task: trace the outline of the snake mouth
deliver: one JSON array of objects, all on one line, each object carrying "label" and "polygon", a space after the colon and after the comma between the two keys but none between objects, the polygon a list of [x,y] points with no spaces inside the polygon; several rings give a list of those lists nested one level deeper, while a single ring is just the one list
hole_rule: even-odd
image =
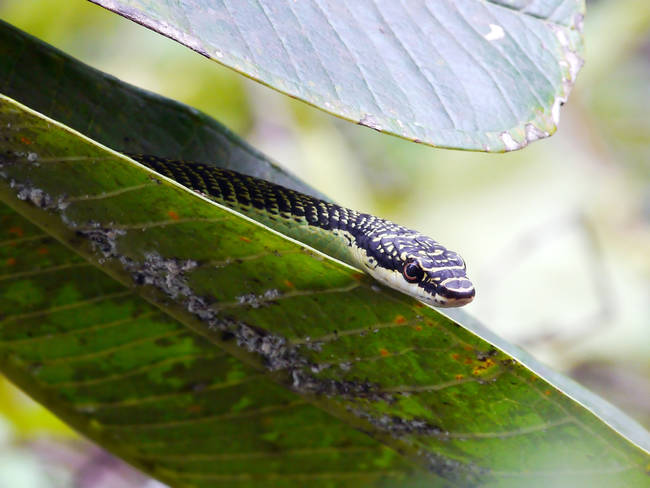
[{"label": "snake mouth", "polygon": [[435,305],[442,307],[456,307],[464,305],[471,302],[475,296],[475,289],[471,281],[466,278],[458,278],[449,280],[438,289],[434,297]]}]

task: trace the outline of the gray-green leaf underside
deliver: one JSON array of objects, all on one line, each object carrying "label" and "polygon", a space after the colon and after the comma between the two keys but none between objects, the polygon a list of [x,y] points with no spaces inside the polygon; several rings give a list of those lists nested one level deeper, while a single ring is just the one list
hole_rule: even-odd
[{"label": "gray-green leaf underside", "polygon": [[[597,486],[644,486],[649,435],[625,415],[476,326],[459,311],[455,321],[403,295],[376,285],[371,279],[281,237],[162,178],[72,130],[3,96],[0,103],[0,201],[0,367],[12,380],[84,434],[172,486],[435,486],[545,486],[549,483]],[[3,72],[0,85],[15,95],[33,90],[26,73],[38,71],[58,85],[59,114],[92,110],[109,91],[125,89],[141,109],[164,102],[93,71],[97,91],[80,98],[76,81],[85,77],[89,69],[57,52],[59,71],[41,65],[48,48],[3,26],[3,51],[12,53],[11,42],[22,43],[22,60]],[[110,133],[126,122],[106,111],[94,119]],[[142,135],[155,132],[156,119],[138,120]],[[185,123],[183,108],[177,120],[166,118],[169,133]],[[239,142],[217,137],[224,146],[218,154],[228,154]]]},{"label": "gray-green leaf underside", "polygon": [[270,0],[198,0],[187,2],[144,0],[90,0],[173,39],[214,60],[264,84],[338,116],[376,130],[435,146],[497,152],[520,148],[555,131],[561,103],[566,100],[581,65],[583,0],[486,1],[482,0],[327,0],[276,1]]}]

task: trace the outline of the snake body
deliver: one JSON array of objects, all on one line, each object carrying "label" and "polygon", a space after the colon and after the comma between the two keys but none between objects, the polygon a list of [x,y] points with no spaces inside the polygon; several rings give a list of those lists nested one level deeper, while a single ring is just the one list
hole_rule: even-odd
[{"label": "snake body", "polygon": [[461,257],[425,235],[387,220],[336,205],[278,185],[233,171],[199,163],[171,160],[148,155],[128,155],[153,170],[219,203],[244,214],[284,235],[291,237],[335,258],[365,271],[382,283],[438,307],[462,306],[474,298],[474,287],[467,277],[465,264]]}]

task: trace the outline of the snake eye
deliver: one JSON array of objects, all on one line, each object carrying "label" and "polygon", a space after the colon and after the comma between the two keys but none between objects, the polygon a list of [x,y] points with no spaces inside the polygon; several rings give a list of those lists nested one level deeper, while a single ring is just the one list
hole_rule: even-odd
[{"label": "snake eye", "polygon": [[409,282],[417,282],[421,280],[424,276],[424,272],[417,262],[413,260],[409,260],[404,266],[403,271],[403,275],[405,279]]}]

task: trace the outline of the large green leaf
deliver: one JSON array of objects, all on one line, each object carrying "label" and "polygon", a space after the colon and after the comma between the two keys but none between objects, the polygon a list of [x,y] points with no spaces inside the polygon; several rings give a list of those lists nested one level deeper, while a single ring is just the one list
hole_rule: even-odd
[{"label": "large green leaf", "polygon": [[[304,248],[149,171],[72,130],[4,96],[0,98],[1,150],[0,209],[0,367],[10,378],[74,427],[143,469],[174,486],[213,486],[217,484],[293,486],[348,486],[417,483],[466,486],[546,486],[549,482],[595,486],[644,486],[649,434],[619,411],[543,367],[456,312],[456,321],[403,295],[380,287],[366,276]],[[24,73],[37,68],[28,61],[16,64],[11,74]],[[113,79],[98,78],[103,89],[120,84]],[[102,121],[108,126],[124,123],[105,114]],[[67,83],[61,83],[60,100],[67,99]],[[22,49],[30,51],[35,41],[26,38]]]},{"label": "large green leaf", "polygon": [[90,0],[169,37],[210,58],[275,89],[334,114],[374,129],[435,146],[499,152],[520,148],[555,131],[561,103],[565,102],[581,65],[583,0],[492,1],[476,0],[413,0],[398,2],[393,0],[333,1],[307,0],[284,2],[265,0],[200,0],[189,2],[142,0]]}]

